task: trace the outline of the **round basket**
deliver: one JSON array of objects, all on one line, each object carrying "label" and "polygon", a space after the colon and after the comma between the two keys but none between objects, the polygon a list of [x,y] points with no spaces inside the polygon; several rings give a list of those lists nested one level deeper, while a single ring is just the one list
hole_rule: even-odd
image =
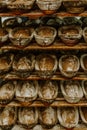
[{"label": "round basket", "polygon": [[14,60],[12,66],[13,70],[16,74],[17,75],[23,78],[24,77],[25,78],[29,76],[30,76],[30,75],[34,68],[35,64],[35,56],[32,54],[26,54],[22,53],[24,54],[19,54],[14,57]]},{"label": "round basket", "polygon": [[[86,6],[84,1],[82,0],[77,1],[73,0],[74,1],[67,1],[63,2],[64,7],[66,8],[67,12],[72,13],[81,13],[85,10],[85,6]],[[86,3],[87,5],[87,2]]]},{"label": "round basket", "polygon": [[34,101],[37,97],[38,89],[38,85],[37,81],[32,81],[34,82],[30,81],[21,81],[17,82],[16,86],[15,97],[16,95],[16,100],[17,100],[22,103],[32,103],[32,101]]},{"label": "round basket", "polygon": [[15,107],[10,107],[7,105],[6,107],[1,109],[0,112],[0,126],[4,129],[8,130],[12,128],[12,126],[16,123],[17,117],[17,108]]},{"label": "round basket", "polygon": [[82,36],[82,31],[81,27],[74,25],[69,26],[71,25],[67,26],[64,26],[60,27],[58,31],[58,35],[60,38],[65,44],[65,45],[69,46],[73,46],[77,44],[81,38]]},{"label": "round basket", "polygon": [[13,82],[11,81],[4,81],[0,82],[0,104],[6,104],[10,102],[14,97],[15,91],[15,86]]},{"label": "round basket", "polygon": [[12,45],[17,47],[22,48],[28,46],[31,41],[33,38],[33,30],[34,32],[33,28],[19,27],[12,29],[9,31],[9,38],[12,43]]},{"label": "round basket", "polygon": [[44,102],[51,103],[57,98],[58,94],[58,85],[56,81],[52,81],[46,80],[48,81],[43,81],[39,82],[38,93],[40,99],[44,104]]},{"label": "round basket", "polygon": [[40,124],[44,127],[42,128],[52,128],[57,122],[57,117],[56,108],[49,107],[47,108],[40,108],[39,111],[39,120]]},{"label": "round basket", "polygon": [[79,102],[82,98],[83,96],[83,92],[82,87],[81,87],[79,82],[78,81],[74,81],[70,80],[71,81],[61,81],[60,84],[62,93],[66,101],[70,103],[75,103]]},{"label": "round basket", "polygon": [[41,26],[43,27],[36,28],[34,35],[36,41],[38,45],[43,46],[47,46],[51,45],[54,41],[56,37],[57,33],[56,29],[52,27],[46,26]]},{"label": "round basket", "polygon": [[41,0],[43,1],[39,0],[36,0],[36,3],[40,9],[41,10],[46,14],[53,14],[53,13],[57,11],[55,10],[58,10],[61,5],[62,0]]},{"label": "round basket", "polygon": [[58,66],[57,63],[58,65],[57,59],[55,55],[46,54],[42,54],[40,55],[39,55],[36,57],[35,68],[36,71],[39,76],[43,78],[50,78],[56,71]]},{"label": "round basket", "polygon": [[32,9],[32,8],[34,4],[35,0],[24,0],[26,1],[20,0],[14,0],[13,2],[9,2],[7,5],[7,8],[13,10],[19,10],[26,11]]},{"label": "round basket", "polygon": [[11,69],[14,55],[10,53],[4,53],[0,55],[0,74],[3,74],[7,72]]},{"label": "round basket", "polygon": [[34,107],[28,108],[30,107],[26,108],[28,107],[24,108],[19,108],[18,115],[18,124],[22,125],[24,128],[29,129],[35,126],[38,122],[38,112],[37,108],[32,108]]},{"label": "round basket", "polygon": [[[76,126],[77,126],[79,119],[79,117],[78,108],[74,107],[68,107],[64,108],[61,109],[59,107],[57,110],[57,114],[59,122],[63,127],[68,128],[72,128]],[[68,113],[68,117],[67,115]],[[72,114],[71,115],[71,113],[72,113]],[[73,114],[74,114],[74,115],[73,116]],[[72,119],[71,120],[71,118],[72,118]]]},{"label": "round basket", "polygon": [[59,69],[62,75],[66,77],[71,78],[75,76],[76,76],[77,73],[79,69],[80,65],[78,57],[77,57],[74,55],[64,55],[60,57],[59,62]]}]

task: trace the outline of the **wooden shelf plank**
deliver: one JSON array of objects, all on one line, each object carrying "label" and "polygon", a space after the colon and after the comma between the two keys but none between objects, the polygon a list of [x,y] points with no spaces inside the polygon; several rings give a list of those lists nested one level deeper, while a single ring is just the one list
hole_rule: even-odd
[{"label": "wooden shelf plank", "polygon": [[87,50],[87,44],[86,46],[87,43],[78,43],[77,45],[73,46],[67,46],[63,43],[59,42],[55,42],[51,45],[46,47],[43,47],[36,44],[38,43],[30,43],[30,45],[24,48],[20,48],[9,45],[4,46],[0,48],[1,51],[10,50],[56,50],[54,51],[59,50]]},{"label": "wooden shelf plank", "polygon": [[[84,106],[87,107],[87,101],[86,100],[82,100],[77,103],[68,103],[68,102],[64,100],[60,100],[58,101],[54,101],[54,102],[50,104],[46,103],[42,103],[41,101],[35,101],[32,103],[19,103],[16,101],[14,101],[8,104],[9,107],[49,107],[47,106],[56,107],[74,107],[72,106],[81,107],[79,106],[84,107]],[[0,107],[4,107],[8,105],[0,105]]]},{"label": "wooden shelf plank", "polygon": [[84,74],[84,72],[78,72],[76,76],[71,78],[67,78],[63,76],[62,76],[60,72],[57,72],[57,73],[52,76],[53,77],[47,78],[42,78],[37,75],[36,75],[32,73],[32,75],[30,75],[30,76],[26,78],[22,78],[17,76],[13,73],[10,73],[5,75],[1,75],[0,78],[4,79],[5,80],[24,80],[22,81],[31,80],[49,80],[47,79],[52,80],[60,81],[63,80],[79,80],[79,81],[83,80],[87,80],[87,74]]},{"label": "wooden shelf plank", "polygon": [[[29,17],[33,19],[39,18],[40,17],[45,16],[47,15],[42,12],[43,11],[37,10],[33,10],[35,11],[31,11],[26,13],[19,11],[8,11],[0,13],[0,17],[5,17],[18,16]],[[87,11],[82,12],[84,13],[77,14],[73,14],[63,11],[58,10],[56,13],[52,14],[53,15],[60,17],[64,17],[75,16],[79,16],[77,17],[82,16],[80,17],[84,16],[87,16]]]},{"label": "wooden shelf plank", "polygon": [[43,47],[33,44],[35,45],[31,45],[25,48],[24,50],[33,50],[31,49],[38,50],[86,50],[87,48],[86,43],[78,43],[77,45],[73,46],[67,46],[63,43],[59,42],[55,42],[54,44],[47,47]]}]

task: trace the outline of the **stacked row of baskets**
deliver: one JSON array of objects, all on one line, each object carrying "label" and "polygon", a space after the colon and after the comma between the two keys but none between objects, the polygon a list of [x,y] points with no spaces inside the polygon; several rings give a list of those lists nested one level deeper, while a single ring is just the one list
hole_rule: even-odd
[{"label": "stacked row of baskets", "polygon": [[[52,44],[56,43],[57,40],[61,39],[61,41],[59,41],[65,43],[65,45],[69,46],[73,46],[80,42],[80,41],[83,35],[83,37],[85,42],[85,46],[87,42],[87,27],[86,27],[82,29],[81,26],[77,25],[78,24],[74,25],[73,26],[73,22],[72,25],[67,25],[67,26],[65,25],[64,27],[64,25],[59,28],[58,27],[58,32],[56,28],[49,26],[41,26],[34,29],[35,28],[27,27],[16,27],[12,29],[13,28],[4,27],[6,28],[0,28],[0,46],[5,45],[4,42],[6,43],[6,42],[9,38],[12,46],[21,47],[25,47],[33,43],[34,38],[35,40],[35,41],[38,45],[42,46],[42,47],[51,45]],[[72,18],[71,19],[72,21]]]},{"label": "stacked row of baskets", "polygon": [[43,78],[49,78],[58,72],[58,68],[59,69],[62,75],[66,77],[70,78],[74,77],[78,73],[80,68],[80,63],[81,65],[81,67],[85,74],[86,72],[87,74],[87,54],[85,54],[81,55],[80,61],[79,63],[79,59],[76,55],[72,55],[66,54],[68,55],[62,55],[58,61],[57,55],[45,53],[45,54],[42,53],[36,56],[36,57],[32,54],[27,53],[23,53],[15,54],[15,57],[14,55],[9,53],[5,53],[0,55],[0,74],[4,74],[4,73],[12,71],[18,76],[23,78],[27,78],[29,76],[33,74],[35,74]]},{"label": "stacked row of baskets", "polygon": [[[45,130],[47,129],[52,130],[56,130],[61,129],[66,130],[67,128],[71,128],[79,130],[79,127],[83,129],[83,128],[87,129],[87,125],[86,127],[87,121],[87,112],[86,108],[82,108],[80,107],[79,109],[74,107],[60,108],[56,108],[48,107],[42,108],[30,107],[32,108],[26,107],[24,109],[22,105],[22,107],[17,109],[16,107],[9,107],[8,104],[5,108],[1,108],[0,111],[0,125],[1,129],[5,129],[18,130],[22,129],[24,130],[28,129],[35,130]],[[13,54],[6,53],[1,55],[0,62],[0,66],[1,70],[0,71],[1,75],[4,73],[8,72],[9,74],[10,70],[11,70],[15,72],[15,74],[21,77],[28,77],[34,71],[36,71],[39,76],[43,78],[48,78],[54,74],[59,69],[62,75],[66,77],[71,78],[76,75],[79,70],[81,64],[81,67],[86,73],[87,69],[87,54],[83,55],[81,55],[80,62],[78,57],[74,55],[65,55],[61,56],[58,61],[57,55],[51,54],[41,54],[37,56],[32,55],[34,54],[29,54],[24,52],[24,53],[19,54],[19,53],[14,56]],[[84,31],[86,35],[86,32],[84,28],[82,31],[82,28],[78,26],[73,25],[69,27],[67,26],[59,28],[58,35],[57,35],[57,31],[55,28],[46,26],[44,27],[40,27],[34,30],[35,29],[26,28],[7,29],[9,32],[9,38],[11,42],[14,46],[23,47],[28,45],[34,37],[38,45],[43,46],[47,46],[53,43],[56,37],[58,36],[66,45],[74,45],[78,43],[82,36]],[[14,82],[6,81],[8,82],[3,82],[2,81],[0,91],[1,89],[1,95],[0,93],[1,99],[0,101],[2,105],[3,104],[7,103],[12,100],[15,96],[16,100],[20,101],[22,103],[28,102],[29,103],[31,101],[36,100],[37,96],[44,102],[52,102],[58,95],[58,85],[56,81],[41,81],[41,85],[39,82],[33,81],[34,82],[26,81],[25,82],[21,81]],[[87,92],[86,87],[87,81],[82,81],[81,85],[78,81],[61,81],[60,85],[61,89],[61,91],[64,97],[68,102],[73,103],[79,102],[80,98],[81,100],[84,94],[87,99]],[[27,3],[22,1],[23,0],[18,1],[4,0],[1,5],[1,8],[6,7],[10,9],[25,9],[23,10],[31,9],[34,3],[36,2],[40,9],[43,10],[44,13],[49,14],[54,13],[60,6],[62,1],[57,1],[55,2],[59,2],[55,4],[56,9],[52,8],[54,6],[53,2],[56,0],[50,0],[49,2],[45,1],[45,6],[43,5],[44,0],[39,2],[39,6],[38,4],[39,0],[35,1],[35,0],[33,2],[28,0]],[[63,3],[67,9],[67,11],[71,10],[71,13],[79,13],[83,12],[86,6],[87,2],[85,1],[81,1],[79,2],[75,2],[72,4],[69,2]],[[6,30],[5,31],[6,35],[3,40],[1,35],[1,43],[6,42],[8,38],[8,34]],[[36,34],[41,34],[41,38],[37,39]],[[45,30],[38,33],[38,29],[41,29]],[[85,124],[83,124],[78,125],[80,120]],[[41,7],[47,7],[47,9],[44,9]],[[44,34],[45,38],[41,39]],[[51,98],[47,99],[46,100],[46,96]],[[48,87],[44,87],[47,83]],[[19,33],[15,32],[19,30]],[[51,34],[54,34],[55,31],[55,36]],[[51,6],[46,6],[48,4]],[[45,95],[43,99],[43,97],[44,93]],[[19,125],[14,125],[17,123]],[[42,92],[44,92],[43,96]],[[80,114],[81,119],[79,117]],[[60,123],[60,125],[56,124]],[[68,4],[68,8],[67,5],[65,4]],[[3,33],[3,31],[0,31],[1,32]],[[51,36],[47,35],[50,34]],[[44,85],[43,82],[46,84]],[[51,41],[51,43],[48,42]],[[29,1],[29,6],[28,4]],[[31,35],[32,37],[29,36]]]},{"label": "stacked row of baskets", "polygon": [[[25,104],[27,103],[28,105],[33,103],[33,101],[38,100],[39,100],[43,103],[48,103],[48,105],[54,101],[57,100],[58,96],[61,99],[64,95],[64,98],[67,102],[72,103],[77,103],[83,98],[84,94],[86,99],[87,99],[87,82],[86,80],[81,82],[81,83],[78,81],[61,81],[59,85],[59,83],[55,81],[51,81],[47,80],[48,81],[38,81],[40,82],[34,81],[4,81],[0,83],[0,104],[6,104],[10,102],[15,100],[15,99],[21,103],[21,104]],[[61,89],[61,90],[59,89],[60,87]]]},{"label": "stacked row of baskets", "polygon": [[87,1],[86,0],[82,1],[84,0],[77,1],[73,0],[74,1],[70,1],[54,0],[47,0],[49,1],[45,0],[40,1],[42,0],[24,0],[26,1],[20,0],[1,0],[0,3],[0,5],[1,9],[2,9],[6,7],[9,9],[13,9],[22,10],[20,9],[25,10],[31,10],[35,4],[40,8],[40,11],[41,9],[44,13],[49,14],[51,14],[55,12],[59,9],[63,2],[63,5],[66,9],[68,12],[73,13],[81,13],[85,10],[87,3]]},{"label": "stacked row of baskets", "polygon": [[[55,28],[47,26],[42,26],[44,27],[38,27],[35,31],[31,28],[23,28],[25,27],[19,28],[20,27],[16,28],[15,28],[9,31],[9,36],[5,29],[1,28],[0,31],[0,41],[1,41],[0,45],[4,45],[3,41],[4,42],[6,42],[8,39],[9,38],[13,46],[21,47],[25,47],[31,44],[30,43],[30,41],[32,45],[32,41],[33,37],[34,36],[36,43],[41,46],[47,46],[51,45],[54,41],[56,37],[58,37],[59,36],[62,41],[67,45],[72,46],[77,44],[81,38],[82,36],[82,29],[80,27],[76,26],[66,26],[62,27],[59,29],[58,30],[58,36],[57,36],[57,32]],[[87,42],[87,29],[86,27],[83,31],[83,36],[86,42]]]},{"label": "stacked row of baskets", "polygon": [[[47,107],[49,108],[35,108],[37,107],[33,108],[31,107],[30,109],[29,107],[23,108],[25,107],[20,108],[16,109],[18,108],[6,106],[5,108],[0,109],[0,126],[4,129],[6,129],[15,130],[11,127],[15,124],[18,123],[20,127],[25,128],[25,130],[29,129],[32,130],[38,130],[36,129],[40,128],[40,130],[46,129],[46,130],[50,129],[49,130],[59,130],[64,129],[62,130],[67,130],[67,128],[73,128],[78,126],[79,120],[79,113],[81,118],[83,122],[83,123],[87,124],[87,109],[85,107],[83,108],[80,107],[79,109],[75,107],[59,108]],[[62,128],[61,129],[57,129],[58,127],[57,122],[58,123],[62,124],[60,125],[62,126],[58,128]],[[84,124],[83,126],[86,128],[87,128]],[[39,123],[40,125],[37,124]],[[67,115],[68,113],[68,117]],[[55,126],[55,129],[54,128]]]}]

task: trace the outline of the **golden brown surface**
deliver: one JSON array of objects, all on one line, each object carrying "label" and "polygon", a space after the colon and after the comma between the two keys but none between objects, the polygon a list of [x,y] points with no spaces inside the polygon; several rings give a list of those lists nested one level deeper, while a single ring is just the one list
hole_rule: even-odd
[{"label": "golden brown surface", "polygon": [[67,57],[63,59],[62,63],[62,67],[64,71],[75,71],[77,68],[77,61],[72,57]]},{"label": "golden brown surface", "polygon": [[54,66],[54,59],[53,58],[49,56],[50,57],[44,56],[44,58],[43,56],[41,60],[40,58],[39,65],[40,70],[52,70]]},{"label": "golden brown surface", "polygon": [[20,30],[15,31],[14,36],[14,38],[28,38],[30,35],[29,31],[26,29],[27,30],[23,29],[18,29]]},{"label": "golden brown surface", "polygon": [[72,97],[76,97],[80,96],[79,93],[79,88],[78,84],[74,83],[68,83],[65,87],[65,91],[68,96]]},{"label": "golden brown surface", "polygon": [[25,81],[27,82],[21,83],[19,83],[18,86],[17,90],[16,95],[20,97],[30,97],[30,98],[34,96],[36,90],[35,89],[34,85],[29,83],[30,82]]},{"label": "golden brown surface", "polygon": [[48,108],[46,109],[41,113],[42,119],[42,121],[46,124],[50,124],[51,126],[54,122],[55,123],[56,118],[55,115],[56,117],[55,112],[52,108]]},{"label": "golden brown surface", "polygon": [[78,34],[78,30],[76,29],[65,29],[61,32],[64,34],[68,34],[70,35],[74,34]]},{"label": "golden brown surface", "polygon": [[41,28],[39,32],[38,30],[38,35],[42,37],[52,37],[54,33],[52,32],[54,31],[48,28],[43,28],[42,30]]},{"label": "golden brown surface", "polygon": [[35,119],[35,114],[32,108],[27,109],[29,108],[24,108],[20,113],[20,121],[24,124],[30,124],[34,123]]},{"label": "golden brown surface", "polygon": [[22,57],[22,59],[21,57],[17,63],[17,69],[20,70],[20,69],[23,70],[30,69],[31,65],[31,63],[29,59],[25,57]]},{"label": "golden brown surface", "polygon": [[[63,110],[63,108],[61,112],[61,113],[63,121],[67,124],[70,124],[75,123],[75,110],[71,108],[67,108]],[[67,117],[67,115],[68,115],[68,116]]]},{"label": "golden brown surface", "polygon": [[[14,118],[15,114],[13,108],[5,108],[2,112],[0,116],[1,120],[0,119],[0,124],[5,125],[7,124],[10,125],[14,123]],[[2,123],[1,121],[2,119]]]},{"label": "golden brown surface", "polygon": [[0,58],[0,70],[1,70],[5,69],[9,66],[5,57],[4,58]]},{"label": "golden brown surface", "polygon": [[50,82],[46,83],[42,85],[41,86],[41,91],[43,98],[48,99],[52,99],[54,97],[56,90],[54,85]]},{"label": "golden brown surface", "polygon": [[7,99],[13,95],[13,92],[11,91],[15,91],[13,89],[13,84],[9,83],[7,83],[3,85],[0,87],[0,99]]}]

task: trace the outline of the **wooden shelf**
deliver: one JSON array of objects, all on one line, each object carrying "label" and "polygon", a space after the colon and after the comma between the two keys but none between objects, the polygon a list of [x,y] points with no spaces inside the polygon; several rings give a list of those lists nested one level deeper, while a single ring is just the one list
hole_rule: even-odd
[{"label": "wooden shelf", "polygon": [[[86,99],[84,99],[80,101],[77,103],[69,103],[66,101],[62,99],[61,100],[57,99],[52,103],[51,104],[47,103],[42,103],[42,102],[37,100],[32,103],[19,103],[18,101],[14,101],[8,104],[9,107],[49,107],[47,106],[56,107],[74,107],[72,106],[80,107],[78,106],[85,107],[83,106],[87,107],[87,103]],[[0,107],[4,107],[7,105],[0,105]]]},{"label": "wooden shelf", "polygon": [[[63,12],[62,10],[62,12],[58,11],[54,14],[52,14],[58,17],[65,17],[76,16],[80,17],[85,16],[87,16],[87,11],[84,12],[80,14],[72,14],[67,12]],[[41,17],[47,15],[40,11],[34,11],[36,12],[24,13],[20,15],[25,16],[35,19],[33,18],[36,18]]]},{"label": "wooden shelf", "polygon": [[[0,48],[0,52],[12,50],[21,50],[25,51],[36,50],[52,50],[56,51],[57,50],[87,50],[87,48],[86,43],[80,43],[74,46],[67,46],[64,44],[60,42],[56,41],[53,45],[47,47],[43,47],[39,46],[35,43],[29,43],[31,44],[27,47],[23,48],[14,47],[9,45],[1,47]],[[14,107],[12,106],[17,107],[45,107],[49,106],[56,107],[69,107],[73,106],[80,107],[78,106],[85,107],[83,106],[87,107],[87,103],[86,99],[82,99],[79,103],[76,103],[72,104],[65,101],[64,98],[59,99],[58,97],[53,103],[49,105],[50,104],[45,103],[44,105],[40,100],[37,100],[30,104],[25,103],[20,104],[19,102],[15,101],[13,101],[9,104],[8,105],[10,107]],[[46,16],[46,14],[45,14],[41,11],[37,9],[35,9],[35,10],[27,12],[28,13],[25,13],[21,11],[6,11],[5,9],[3,13],[0,13],[0,17],[8,17],[19,16],[28,17],[32,19],[34,19],[44,16]],[[49,80],[47,79],[41,78],[38,76],[34,74],[33,74],[27,78],[21,78],[12,73],[8,73],[10,74],[6,74],[1,76],[0,77],[1,78],[5,80]],[[84,72],[80,72],[74,77],[70,79],[63,77],[59,72],[57,73],[50,78],[48,79],[53,80],[80,80],[78,81],[83,80],[87,80],[87,74],[84,74]],[[51,15],[53,15],[58,17],[62,17],[79,16],[77,17],[87,16],[87,11],[82,12],[84,13],[78,14],[73,14],[63,11],[59,10],[55,13]],[[7,105],[0,105],[0,107],[6,107]],[[65,1],[71,1],[69,0],[62,0]],[[80,0],[75,0],[78,1]]]},{"label": "wooden shelf", "polygon": [[10,50],[56,50],[54,51],[59,50],[87,50],[87,43],[78,43],[77,45],[73,46],[66,46],[64,43],[58,42],[57,41],[51,45],[47,47],[42,47],[38,45],[35,43],[30,43],[30,45],[24,48],[20,48],[9,45],[1,47],[0,49],[1,51]]},{"label": "wooden shelf", "polygon": [[22,78],[17,76],[13,73],[11,73],[4,75],[0,76],[1,79],[8,80],[25,80],[23,81],[30,80],[49,80],[47,79],[52,80],[57,80],[55,81],[64,80],[79,80],[79,81],[83,80],[87,80],[87,74],[84,74],[84,72],[78,72],[78,73],[75,77],[71,78],[67,78],[62,76],[60,72],[57,72],[56,74],[49,78],[42,78],[34,74],[33,74],[26,78]]},{"label": "wooden shelf", "polygon": [[[35,10],[33,11],[29,11],[31,12],[26,13],[19,11],[6,11],[6,13],[4,12],[0,13],[0,17],[5,17],[18,16],[28,17],[34,19],[47,15],[43,13],[43,12],[39,10]],[[73,14],[63,11],[58,11],[55,13],[51,15],[54,15],[60,17],[66,17],[75,16],[82,17],[83,16],[87,16],[87,11],[82,12],[84,13],[78,14]]]},{"label": "wooden shelf", "polygon": [[46,47],[41,47],[37,45],[34,45],[26,47],[24,50],[33,50],[31,49],[38,50],[86,50],[87,48],[86,44],[84,43],[80,43],[74,46],[67,46],[63,43],[59,42],[55,42],[53,45]]}]

